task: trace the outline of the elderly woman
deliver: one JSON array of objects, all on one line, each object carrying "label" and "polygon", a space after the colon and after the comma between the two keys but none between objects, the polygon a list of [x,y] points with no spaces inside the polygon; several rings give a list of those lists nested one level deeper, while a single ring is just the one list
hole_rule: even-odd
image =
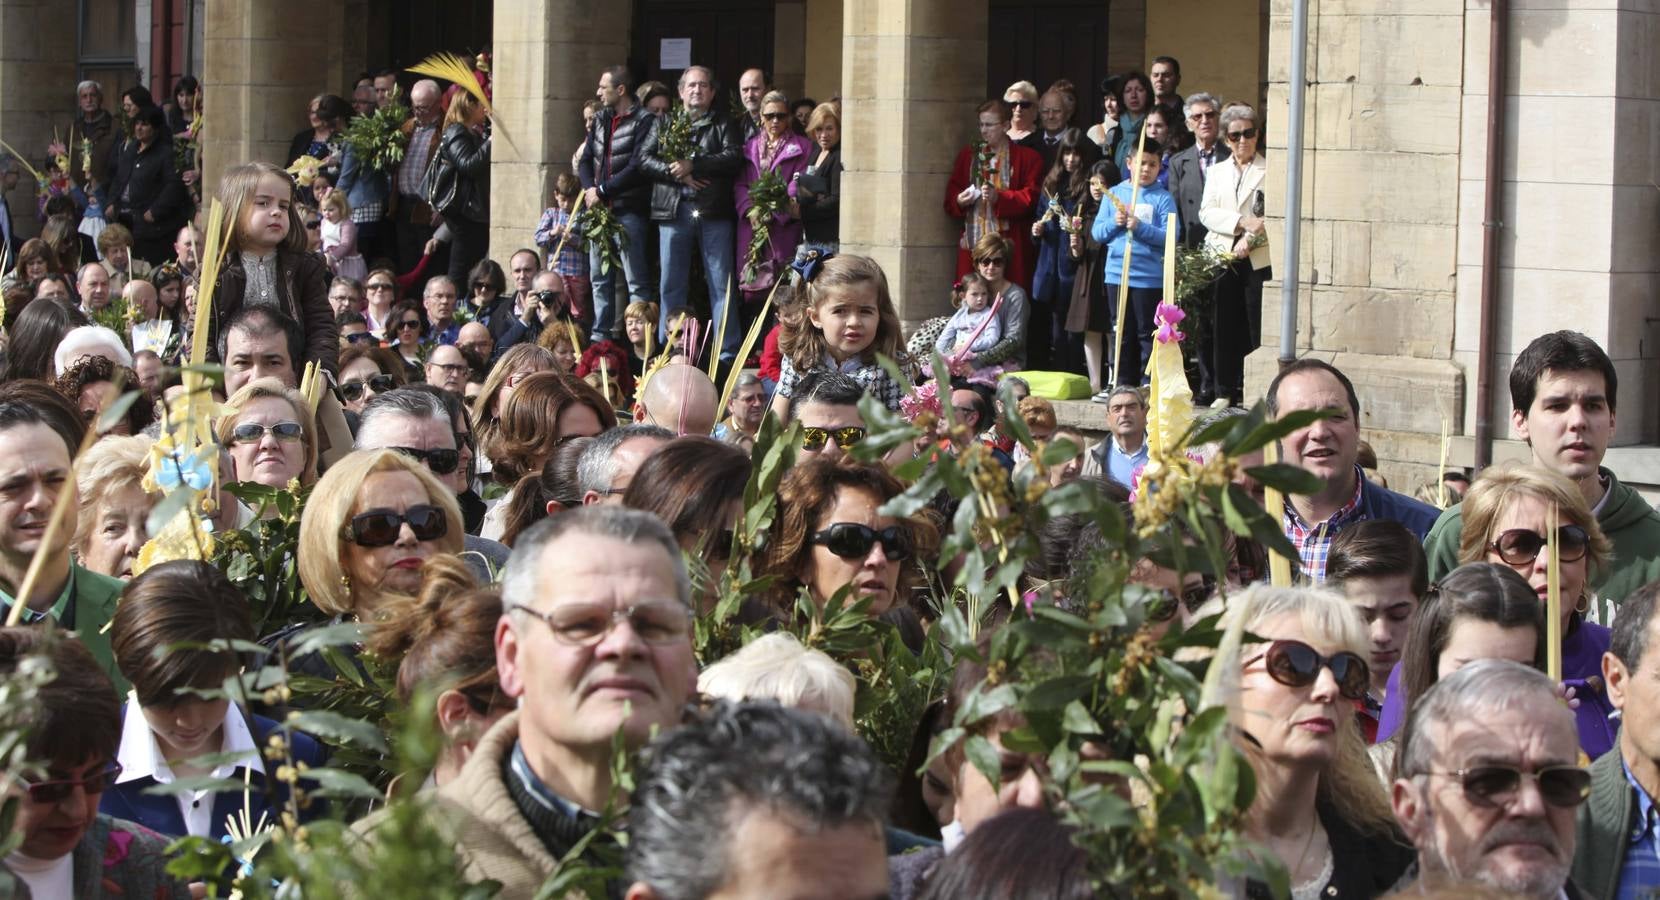
[{"label": "elderly woman", "polygon": [[922,574],[917,559],[930,559],[937,539],[936,527],[924,520],[896,518],[880,514],[877,509],[903,492],[904,486],[881,466],[814,459],[796,465],[784,478],[778,489],[779,508],[762,560],[761,573],[778,579],[772,598],[775,609],[785,616],[792,615],[798,590],[805,588],[814,604],[821,608],[840,594],[845,603],[868,599],[868,614],[873,618],[905,605]]},{"label": "elderly woman", "polygon": [[1009,142],[1010,114],[1007,103],[989,99],[977,108],[978,134],[984,148],[984,157],[977,151],[978,143],[971,143],[960,149],[948,181],[944,204],[948,214],[964,222],[956,273],[959,277],[973,269],[975,247],[988,235],[1002,236],[1013,249],[1004,274],[1008,281],[1026,288],[1031,284],[1032,265],[1029,234],[1043,176],[1043,157],[1037,151]]},{"label": "elderly woman", "polygon": [[[1373,772],[1356,719],[1354,704],[1365,696],[1370,674],[1363,656],[1367,643],[1365,626],[1354,606],[1337,594],[1315,589],[1272,588],[1258,585],[1231,597],[1226,623],[1242,620],[1247,633],[1260,641],[1240,646],[1237,659],[1217,658],[1212,664],[1237,667],[1239,693],[1229,715],[1255,775],[1257,791],[1245,823],[1248,835],[1287,868],[1293,897],[1372,897],[1387,893],[1411,863],[1414,855],[1397,830],[1388,798]],[[1247,896],[1269,896],[1265,884],[1251,883]]]},{"label": "elderly woman", "polygon": [[316,427],[310,408],[300,394],[273,377],[253,380],[236,392],[225,404],[226,413],[216,422],[215,431],[220,444],[229,449],[232,465],[229,481],[250,482],[284,490],[294,481],[307,486],[317,479]]},{"label": "elderly woman", "polygon": [[73,549],[82,566],[91,571],[121,579],[129,578],[139,550],[148,539],[147,518],[156,498],[146,493],[141,485],[152,440],[142,437],[105,437],[80,456],[75,469],[79,507]]},{"label": "elderly woman", "polygon": [[[766,93],[761,106],[761,128],[744,146],[744,165],[735,182],[735,195],[739,216],[737,245],[746,260],[740,271],[739,286],[747,303],[760,303],[793,259],[802,234],[799,208],[796,202],[798,180],[813,159],[815,151],[812,142],[794,131],[787,97],[780,91]],[[761,224],[760,213],[752,201],[751,192],[755,183],[768,174],[776,176],[786,185],[787,197],[782,208],[773,212],[768,221],[768,244],[753,258],[748,256],[755,229]]]},{"label": "elderly woman", "polygon": [[[89,424],[95,422],[103,411],[115,402],[124,391],[139,389],[138,375],[130,367],[118,365],[101,355],[85,355],[69,365],[54,382],[55,389],[79,409],[83,417]],[[154,405],[140,396],[115,423],[108,433],[115,435],[133,435],[142,433],[154,420]]]},{"label": "elderly woman", "polygon": [[573,436],[595,436],[617,425],[614,410],[595,388],[571,375],[554,370],[530,375],[517,385],[504,405],[495,427],[485,439],[484,450],[493,462],[493,478],[510,489],[485,516],[480,536],[497,541],[504,535],[518,489],[534,489],[522,480],[538,478],[544,464],[563,440]]},{"label": "elderly woman", "polygon": [[1576,712],[1582,750],[1593,760],[1612,747],[1618,731],[1608,718],[1614,711],[1601,678],[1601,660],[1611,641],[1610,629],[1584,619],[1595,598],[1591,583],[1611,558],[1611,546],[1577,486],[1553,470],[1531,465],[1486,469],[1470,488],[1462,505],[1464,521],[1459,550],[1459,561],[1502,563],[1529,581],[1540,604],[1547,603],[1549,552],[1545,545],[1547,518],[1552,505],[1560,512],[1556,537],[1558,543],[1562,677],[1581,702]]},{"label": "elderly woman", "polygon": [[1207,171],[1199,216],[1208,232],[1204,243],[1213,252],[1233,260],[1213,284],[1212,328],[1213,359],[1211,363],[1216,398],[1229,398],[1235,406],[1243,401],[1243,360],[1260,345],[1262,285],[1271,276],[1263,188],[1268,169],[1256,150],[1262,137],[1257,114],[1247,103],[1228,103],[1220,115],[1220,130],[1233,155],[1226,161],[1213,164]]},{"label": "elderly woman", "polygon": [[1002,99],[1010,111],[1010,117],[1004,132],[1009,142],[1041,153],[1042,139],[1037,132],[1037,111],[1039,96],[1037,87],[1029,81],[1020,81],[1012,84],[1005,91]]},{"label": "elderly woman", "polygon": [[463,548],[463,532],[453,491],[433,476],[423,463],[394,450],[355,451],[334,464],[318,482],[304,508],[299,539],[299,575],[310,599],[326,614],[373,621],[392,595],[413,596],[421,589],[425,564],[439,554],[459,554]]},{"label": "elderly woman", "polygon": [[835,248],[839,241],[839,203],[843,168],[840,149],[841,135],[840,116],[834,104],[824,103],[814,108],[806,126],[806,134],[814,143],[811,159],[796,185],[796,197],[804,230],[805,243]]},{"label": "elderly woman", "polygon": [[730,554],[733,532],[741,520],[744,492],[750,473],[750,456],[732,445],[704,436],[686,436],[669,441],[650,455],[638,468],[623,498],[623,505],[654,513],[668,525],[688,558],[703,563],[704,572],[693,572],[696,591],[702,609],[710,610]]},{"label": "elderly woman", "polygon": [[406,385],[405,368],[395,353],[387,348],[354,345],[341,350],[339,359],[340,371],[339,393],[346,409],[359,415],[372,397]]}]

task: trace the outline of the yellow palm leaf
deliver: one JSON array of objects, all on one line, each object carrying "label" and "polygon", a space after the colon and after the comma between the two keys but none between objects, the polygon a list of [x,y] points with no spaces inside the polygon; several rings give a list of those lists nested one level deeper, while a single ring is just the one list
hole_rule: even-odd
[{"label": "yellow palm leaf", "polygon": [[428,57],[420,63],[407,69],[411,73],[424,75],[456,84],[473,96],[496,122],[495,128],[506,139],[507,134],[489,99],[473,73],[473,65],[454,53],[438,52]]}]

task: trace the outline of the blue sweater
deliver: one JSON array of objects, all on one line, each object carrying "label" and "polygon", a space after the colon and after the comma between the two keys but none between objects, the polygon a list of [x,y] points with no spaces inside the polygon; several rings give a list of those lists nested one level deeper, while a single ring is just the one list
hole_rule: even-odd
[{"label": "blue sweater", "polygon": [[[1129,286],[1133,288],[1160,288],[1163,283],[1164,252],[1166,216],[1177,212],[1177,205],[1171,194],[1157,184],[1141,188],[1135,205],[1144,212],[1151,210],[1151,221],[1138,222],[1134,229],[1135,248],[1131,256]],[[1105,198],[1091,230],[1092,239],[1108,248],[1108,257],[1105,268],[1105,284],[1117,287],[1122,277],[1124,248],[1129,236],[1127,229],[1119,227],[1115,221],[1116,206]],[[1130,203],[1132,183],[1124,182],[1108,190],[1128,209]]]}]

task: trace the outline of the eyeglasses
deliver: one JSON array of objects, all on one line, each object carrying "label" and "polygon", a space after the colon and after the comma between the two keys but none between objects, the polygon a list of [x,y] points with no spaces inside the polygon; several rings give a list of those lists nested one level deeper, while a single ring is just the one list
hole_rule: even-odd
[{"label": "eyeglasses", "polygon": [[1356,700],[1364,697],[1371,678],[1367,664],[1356,654],[1344,650],[1325,658],[1304,642],[1289,640],[1276,640],[1271,643],[1266,652],[1245,661],[1247,667],[1265,658],[1267,673],[1278,683],[1295,688],[1305,687],[1315,682],[1322,668],[1330,668],[1338,685],[1340,694],[1347,699]]},{"label": "eyeglasses", "polygon": [[307,220],[305,224],[306,230],[316,230],[320,228],[320,221]]},{"label": "eyeglasses", "polygon": [[788,113],[763,113],[762,118],[767,121],[781,121],[789,118]]},{"label": "eyeglasses", "polygon": [[394,284],[383,282],[370,282],[366,284],[366,289],[371,291],[390,290],[394,288]]},{"label": "eyeglasses", "polygon": [[89,795],[101,794],[113,787],[123,770],[119,763],[111,762],[105,769],[77,780],[49,780],[25,784],[27,796],[31,802],[44,805],[57,804],[72,794],[75,788],[80,787]]},{"label": "eyeglasses", "polygon": [[493,285],[488,282],[475,282],[473,285],[474,292],[492,289]]},{"label": "eyeglasses", "polygon": [[288,443],[301,440],[304,430],[301,424],[291,421],[284,421],[269,426],[253,422],[237,424],[232,432],[233,443],[256,443],[262,440],[268,431],[280,442]]},{"label": "eyeglasses", "polygon": [[464,375],[469,371],[469,367],[465,364],[442,364],[434,362],[430,362],[427,364],[429,368],[437,368],[447,375]]},{"label": "eyeglasses", "polygon": [[460,455],[458,450],[444,448],[426,449],[396,446],[385,448],[422,462],[436,475],[446,475],[455,471],[459,464]]},{"label": "eyeglasses", "polygon": [[830,429],[808,426],[803,428],[803,437],[802,450],[815,453],[821,451],[832,438],[842,450],[850,450],[866,437],[866,428],[859,426],[852,426]]},{"label": "eyeglasses", "polygon": [[348,344],[356,344],[368,342],[372,342],[374,338],[372,334],[368,332],[362,332],[341,336],[346,340]]},{"label": "eyeglasses", "polygon": [[545,623],[556,641],[569,646],[587,648],[597,644],[613,631],[619,621],[626,619],[632,631],[649,645],[670,645],[686,640],[690,627],[690,617],[686,608],[678,601],[646,601],[623,609],[595,603],[561,604],[544,613],[522,604],[512,604],[509,609],[523,612]]},{"label": "eyeglasses", "polygon": [[[1501,533],[1487,546],[1496,552],[1505,563],[1515,567],[1534,563],[1546,545],[1545,536],[1528,529],[1511,529]],[[1574,562],[1584,558],[1588,550],[1589,536],[1586,530],[1576,525],[1564,525],[1558,528],[1557,537],[1559,558],[1561,562]]]},{"label": "eyeglasses", "polygon": [[1258,132],[1256,128],[1248,128],[1236,131],[1228,131],[1226,136],[1228,141],[1233,142],[1242,139],[1252,139],[1256,137]]},{"label": "eyeglasses", "polygon": [[1033,101],[1021,100],[1004,101],[1013,109],[1027,109],[1032,107],[1035,105]]},{"label": "eyeglasses", "polygon": [[395,386],[395,379],[389,375],[377,375],[366,379],[356,379],[340,383],[338,387],[343,398],[349,402],[354,402],[363,396],[366,388],[377,394],[392,390]]},{"label": "eyeglasses", "polygon": [[1190,613],[1195,612],[1209,600],[1215,588],[1216,580],[1211,576],[1205,576],[1202,582],[1184,588],[1178,597],[1165,588],[1160,590],[1161,598],[1153,603],[1148,612],[1149,619],[1162,622],[1173,619],[1180,609],[1185,609]]},{"label": "eyeglasses", "polygon": [[399,322],[397,327],[401,330],[406,329],[420,329],[422,322],[418,319],[407,319]]},{"label": "eyeglasses", "polygon": [[443,509],[425,504],[410,506],[401,514],[386,510],[371,511],[352,517],[339,533],[341,539],[366,548],[390,546],[399,540],[402,525],[408,523],[417,541],[430,541],[447,535],[447,518]]},{"label": "eyeglasses", "polygon": [[859,523],[836,523],[813,535],[811,541],[813,545],[823,546],[833,554],[844,559],[861,560],[867,557],[875,543],[880,542],[887,558],[892,562],[908,558],[911,552],[910,541],[906,530],[898,526],[891,526],[880,531]]},{"label": "eyeglasses", "polygon": [[1190,117],[1199,120],[1206,120],[1216,118],[1218,114],[1214,111],[1206,111],[1202,112],[1193,112]]},{"label": "eyeglasses", "polygon": [[1446,772],[1429,770],[1420,774],[1448,777],[1459,781],[1466,797],[1472,804],[1487,807],[1505,806],[1513,799],[1524,777],[1534,779],[1542,797],[1549,805],[1561,808],[1573,808],[1582,803],[1589,795],[1592,777],[1590,771],[1571,765],[1542,766],[1533,772],[1524,772],[1515,767],[1500,765],[1486,765]]}]

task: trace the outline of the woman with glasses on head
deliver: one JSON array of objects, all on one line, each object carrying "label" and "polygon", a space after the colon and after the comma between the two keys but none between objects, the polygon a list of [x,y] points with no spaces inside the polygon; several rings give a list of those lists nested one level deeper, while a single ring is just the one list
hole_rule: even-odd
[{"label": "woman with glasses on head", "polygon": [[1213,354],[1212,367],[1217,398],[1227,397],[1237,407],[1243,400],[1243,359],[1260,344],[1262,284],[1272,276],[1266,228],[1264,191],[1267,168],[1258,151],[1262,134],[1256,111],[1248,104],[1233,102],[1222,108],[1219,129],[1232,154],[1228,160],[1211,165],[1207,172],[1199,216],[1208,231],[1205,242],[1210,251],[1233,260],[1213,284],[1212,335]]},{"label": "woman with glasses on head", "polygon": [[471,410],[476,443],[479,449],[478,472],[481,476],[490,474],[493,468],[488,449],[497,428],[499,413],[521,382],[531,374],[555,369],[556,361],[551,352],[533,343],[514,345],[500,355],[492,367]]},{"label": "woman with glasses on head", "polygon": [[340,381],[337,387],[344,406],[350,412],[360,414],[368,402],[375,396],[403,386],[407,383],[403,363],[394,352],[386,348],[372,346],[354,345],[342,350],[340,356]]},{"label": "woman with glasses on head", "polygon": [[493,464],[492,478],[509,489],[486,514],[479,536],[499,541],[504,535],[521,489],[535,491],[535,481],[548,459],[565,439],[574,436],[594,436],[617,426],[615,412],[597,390],[573,375],[558,371],[543,371],[527,376],[516,386],[500,409],[500,416],[483,445]]},{"label": "woman with glasses on head", "polygon": [[[309,406],[299,393],[274,378],[267,377],[250,382],[232,396],[225,405],[225,414],[216,422],[215,431],[219,443],[228,448],[233,465],[226,481],[250,482],[278,489],[288,489],[292,481],[306,487],[317,479],[316,427]],[[276,515],[274,507],[261,511],[264,516]]]},{"label": "woman with glasses on head", "polygon": [[964,222],[956,274],[960,276],[973,269],[980,257],[975,251],[983,236],[1000,235],[1011,248],[1003,278],[1024,288],[1030,285],[1032,268],[1029,234],[1043,176],[1043,157],[1039,152],[1009,141],[1010,113],[1007,102],[989,99],[977,108],[979,142],[967,145],[959,151],[948,182],[944,201],[947,214]]},{"label": "woman with glasses on head", "polygon": [[[1358,611],[1339,595],[1319,589],[1257,586],[1230,597],[1224,628],[1241,619],[1253,642],[1240,645],[1237,658],[1216,657],[1212,663],[1238,672],[1238,696],[1230,703],[1230,719],[1255,776],[1256,794],[1246,818],[1246,833],[1287,869],[1293,900],[1333,897],[1376,897],[1388,892],[1413,861],[1413,851],[1398,830],[1388,798],[1373,770],[1357,720],[1356,704],[1364,698],[1371,677],[1365,660],[1366,632]],[[1266,884],[1249,882],[1247,897],[1270,897]]]},{"label": "woman with glasses on head", "polygon": [[761,559],[760,573],[777,578],[771,599],[776,614],[792,617],[798,592],[805,587],[814,605],[821,608],[840,593],[845,604],[869,599],[868,615],[874,618],[908,605],[913,588],[922,580],[921,560],[932,560],[937,538],[937,528],[922,518],[898,518],[880,514],[877,509],[903,492],[905,486],[879,465],[813,459],[797,464],[784,478],[778,489],[779,508]]},{"label": "woman with glasses on head", "polygon": [[1577,486],[1553,470],[1527,465],[1488,468],[1467,491],[1462,507],[1465,525],[1460,539],[1459,560],[1465,563],[1481,561],[1506,565],[1525,578],[1542,606],[1547,602],[1550,551],[1545,545],[1548,515],[1553,505],[1558,512],[1558,546],[1562,679],[1580,700],[1576,713],[1582,750],[1593,760],[1613,747],[1618,728],[1608,719],[1614,712],[1601,676],[1601,658],[1612,642],[1610,629],[1585,618],[1597,601],[1591,585],[1595,574],[1610,561],[1612,548]]}]

